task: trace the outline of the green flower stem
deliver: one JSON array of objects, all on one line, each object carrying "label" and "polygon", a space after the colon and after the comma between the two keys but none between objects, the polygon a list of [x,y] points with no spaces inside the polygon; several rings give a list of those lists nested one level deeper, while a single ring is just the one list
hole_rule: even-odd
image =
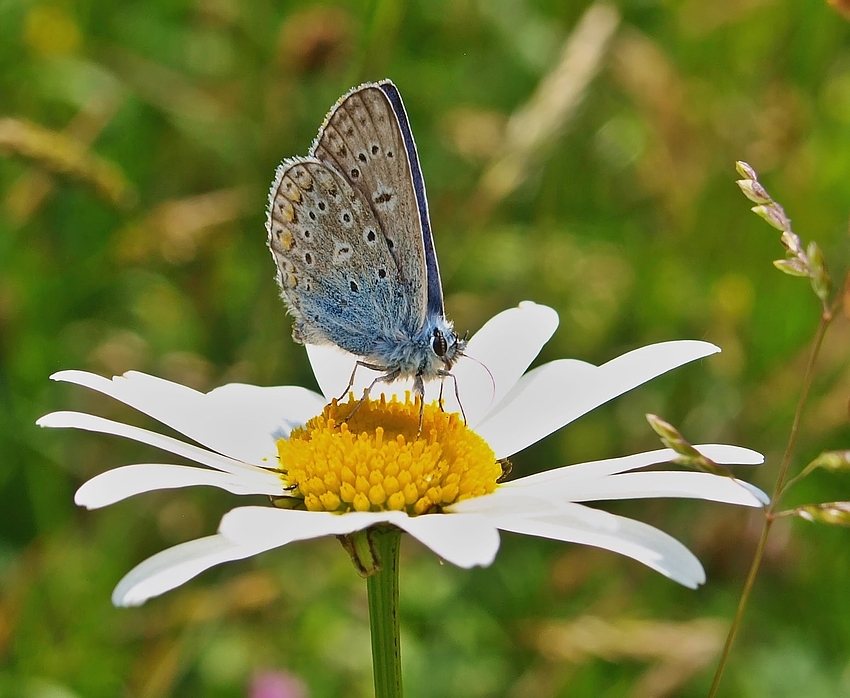
[{"label": "green flower stem", "polygon": [[401,698],[403,694],[400,658],[400,646],[398,612],[398,564],[401,530],[393,529],[373,529],[369,532],[374,551],[380,563],[380,569],[367,578],[367,584],[375,692],[376,698]]}]

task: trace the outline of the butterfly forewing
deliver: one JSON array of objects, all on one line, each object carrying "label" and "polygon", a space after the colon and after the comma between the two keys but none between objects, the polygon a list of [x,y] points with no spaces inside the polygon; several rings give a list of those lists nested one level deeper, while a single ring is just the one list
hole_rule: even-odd
[{"label": "butterfly forewing", "polygon": [[285,301],[295,320],[294,334],[299,341],[314,344],[333,343],[354,354],[368,357],[374,349],[375,337],[390,332],[398,318],[411,315],[409,296],[398,291],[396,261],[389,252],[378,221],[362,194],[332,168],[314,158],[296,158],[285,161],[279,168],[270,196],[269,227],[269,244],[278,268],[278,281]]},{"label": "butterfly forewing", "polygon": [[444,317],[444,307],[441,281],[431,228],[427,197],[417,150],[404,106],[399,91],[390,80],[384,80],[379,83],[379,87],[388,99],[399,126],[410,166],[411,182],[416,200],[426,267],[427,285],[427,313],[433,317]]},{"label": "butterfly forewing", "polygon": [[[341,99],[328,116],[317,138],[312,153],[341,173],[368,203],[379,225],[387,246],[396,262],[409,299],[411,316],[404,323],[410,333],[416,333],[423,327],[429,304],[426,254],[419,204],[414,186],[408,147],[395,108],[379,85],[371,84],[357,88]],[[415,164],[420,182],[421,178],[416,159]],[[402,108],[402,120],[407,124]],[[424,217],[427,221],[427,204]]]}]

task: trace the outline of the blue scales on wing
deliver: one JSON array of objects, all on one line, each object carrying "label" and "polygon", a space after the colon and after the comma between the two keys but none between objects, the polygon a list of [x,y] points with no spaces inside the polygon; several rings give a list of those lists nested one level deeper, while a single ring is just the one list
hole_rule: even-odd
[{"label": "blue scales on wing", "polygon": [[297,341],[310,344],[334,344],[359,356],[371,356],[378,339],[397,332],[399,318],[412,316],[410,300],[398,283],[399,270],[377,219],[361,193],[355,189],[332,167],[312,157],[287,159],[280,165],[271,190],[268,224],[269,244],[278,268],[278,281],[284,301],[295,320],[293,334]]}]

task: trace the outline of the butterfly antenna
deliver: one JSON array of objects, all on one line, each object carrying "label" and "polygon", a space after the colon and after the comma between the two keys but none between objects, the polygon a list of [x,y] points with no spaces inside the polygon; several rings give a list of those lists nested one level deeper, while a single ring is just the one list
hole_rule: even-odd
[{"label": "butterfly antenna", "polygon": [[472,356],[468,354],[464,353],[463,356],[470,359],[484,368],[488,375],[490,379],[492,391],[491,393],[490,404],[492,405],[493,400],[495,397],[496,386],[495,379],[492,373],[488,367],[484,363]]}]

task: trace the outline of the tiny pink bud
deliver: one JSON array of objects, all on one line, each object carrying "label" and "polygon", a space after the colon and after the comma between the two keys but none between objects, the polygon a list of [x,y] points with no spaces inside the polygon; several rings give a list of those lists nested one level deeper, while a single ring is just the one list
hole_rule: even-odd
[{"label": "tiny pink bud", "polygon": [[747,179],[735,181],[743,193],[749,200],[757,204],[770,204],[772,200],[768,193],[758,181]]},{"label": "tiny pink bud", "polygon": [[792,256],[797,257],[804,261],[805,255],[800,238],[790,230],[783,231],[780,239],[782,243],[791,254]]},{"label": "tiny pink bud", "polygon": [[827,503],[800,506],[793,510],[792,513],[806,520],[831,525],[846,526],[850,526],[850,502],[831,502]]},{"label": "tiny pink bud", "polygon": [[675,452],[678,457],[673,461],[682,465],[699,469],[716,475],[729,476],[727,471],[702,454],[684,438],[682,434],[671,424],[653,414],[646,414],[646,418],[651,427],[660,438],[663,444]]},{"label": "tiny pink bud", "polygon": [[812,287],[818,297],[821,301],[826,302],[829,297],[832,285],[830,277],[826,268],[826,263],[824,258],[822,252],[816,242],[813,241],[808,244],[807,252],[812,276]]},{"label": "tiny pink bud", "polygon": [[646,414],[646,419],[653,430],[657,435],[663,439],[678,440],[684,440],[680,433],[670,423],[653,414]]},{"label": "tiny pink bud", "polygon": [[302,681],[288,672],[271,670],[258,673],[253,677],[248,694],[252,698],[307,698],[308,694],[306,687]]},{"label": "tiny pink bud", "polygon": [[820,454],[806,469],[821,468],[832,471],[841,471],[850,470],[850,449],[843,451],[828,451]]},{"label": "tiny pink bud", "polygon": [[773,265],[782,272],[792,276],[801,277],[810,277],[809,270],[799,260],[793,259],[782,259],[780,260],[774,260]]},{"label": "tiny pink bud", "polygon": [[760,205],[751,208],[751,210],[762,218],[772,226],[778,230],[783,231],[787,230],[790,226],[787,218],[781,210],[775,205]]},{"label": "tiny pink bud", "polygon": [[759,180],[756,171],[747,163],[743,161],[736,161],[736,169],[739,174],[743,177],[752,180]]}]

